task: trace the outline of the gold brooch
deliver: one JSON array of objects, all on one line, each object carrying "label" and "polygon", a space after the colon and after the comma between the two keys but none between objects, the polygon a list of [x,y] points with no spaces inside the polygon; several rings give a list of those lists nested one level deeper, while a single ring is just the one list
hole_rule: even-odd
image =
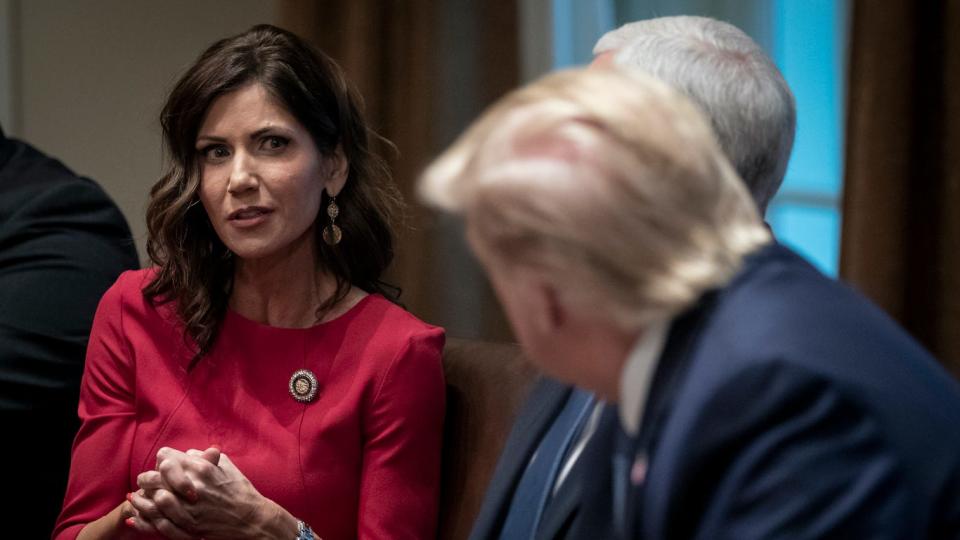
[{"label": "gold brooch", "polygon": [[289,392],[294,399],[302,403],[307,403],[313,401],[317,394],[318,390],[318,382],[316,377],[310,370],[302,369],[293,373],[289,382]]}]

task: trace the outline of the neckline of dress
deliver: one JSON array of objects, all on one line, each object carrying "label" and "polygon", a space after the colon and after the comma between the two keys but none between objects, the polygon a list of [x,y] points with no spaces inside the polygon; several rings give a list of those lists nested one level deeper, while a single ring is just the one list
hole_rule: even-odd
[{"label": "neckline of dress", "polygon": [[323,329],[328,329],[350,321],[367,305],[372,298],[379,295],[372,293],[366,295],[347,310],[334,318],[305,327],[284,327],[268,325],[248,318],[228,307],[225,316],[225,322],[234,322],[249,331],[283,333],[293,334],[306,333]]}]

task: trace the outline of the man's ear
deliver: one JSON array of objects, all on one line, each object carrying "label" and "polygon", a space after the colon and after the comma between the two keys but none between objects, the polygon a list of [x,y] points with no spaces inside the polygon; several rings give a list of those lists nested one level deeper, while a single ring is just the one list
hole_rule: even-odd
[{"label": "man's ear", "polygon": [[326,191],[329,196],[337,196],[343,188],[349,175],[349,163],[342,149],[342,145],[339,142],[332,155],[324,158],[327,162],[327,166],[328,178],[326,178]]},{"label": "man's ear", "polygon": [[546,332],[555,332],[564,330],[565,326],[570,319],[569,314],[568,307],[563,301],[556,285],[546,280],[541,280],[537,285],[538,295],[538,314],[540,329]]}]

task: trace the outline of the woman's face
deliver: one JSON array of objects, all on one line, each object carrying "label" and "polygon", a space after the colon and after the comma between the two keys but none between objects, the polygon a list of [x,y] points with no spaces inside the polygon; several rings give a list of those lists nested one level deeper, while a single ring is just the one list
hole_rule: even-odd
[{"label": "woman's face", "polygon": [[305,127],[258,83],[252,83],[219,97],[212,103],[198,132],[196,147],[201,168],[200,199],[219,238],[236,255],[245,261],[280,256],[305,248],[311,249],[315,241],[315,223],[324,187],[332,195],[337,195],[346,178],[347,164],[338,148],[337,155],[329,158],[321,155]]}]

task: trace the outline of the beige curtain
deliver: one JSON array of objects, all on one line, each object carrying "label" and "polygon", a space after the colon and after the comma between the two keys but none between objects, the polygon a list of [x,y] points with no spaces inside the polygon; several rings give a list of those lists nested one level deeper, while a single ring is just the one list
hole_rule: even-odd
[{"label": "beige curtain", "polygon": [[396,260],[388,280],[403,287],[402,303],[426,321],[446,327],[453,336],[509,340],[508,328],[486,282],[465,247],[457,221],[430,214],[418,205],[412,192],[416,174],[488,104],[519,83],[517,24],[518,7],[514,1],[490,2],[479,0],[359,0],[325,1],[290,0],[282,4],[281,25],[310,40],[339,62],[366,100],[367,114],[374,128],[396,144],[400,156],[392,163],[396,181],[410,204],[408,224],[402,229]]},{"label": "beige curtain", "polygon": [[890,313],[956,374],[960,376],[960,153],[960,2],[952,0],[884,0],[882,7],[871,1],[859,0],[853,6],[845,189],[840,274]]}]

